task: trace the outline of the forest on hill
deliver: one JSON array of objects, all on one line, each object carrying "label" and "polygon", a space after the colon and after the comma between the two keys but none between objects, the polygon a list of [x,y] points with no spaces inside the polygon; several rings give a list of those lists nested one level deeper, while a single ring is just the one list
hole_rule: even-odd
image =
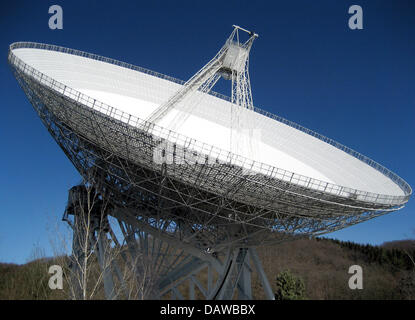
[{"label": "forest on hill", "polygon": [[[408,240],[388,242],[378,246],[367,245],[324,238],[301,238],[267,247],[261,247],[257,249],[267,276],[278,299],[340,300],[347,299],[365,299],[369,300],[400,299],[415,299],[415,240]],[[40,258],[21,265],[0,263],[0,299],[67,299],[69,293],[64,290],[50,290],[48,286],[49,275],[48,270],[49,266],[56,263],[55,258]],[[360,265],[363,272],[363,289],[350,289],[348,284],[351,276],[348,271],[351,265]],[[253,294],[255,299],[265,299],[260,283],[254,274],[253,279]],[[99,294],[94,297],[99,298],[104,296]]]}]

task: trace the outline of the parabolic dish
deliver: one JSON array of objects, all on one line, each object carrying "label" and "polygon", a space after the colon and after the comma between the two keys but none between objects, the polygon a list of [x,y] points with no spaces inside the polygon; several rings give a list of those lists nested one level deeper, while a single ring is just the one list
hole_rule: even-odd
[{"label": "parabolic dish", "polygon": [[[305,199],[318,201],[331,205],[330,212],[336,205],[360,212],[369,210],[396,209],[407,202],[412,191],[410,187],[403,179],[374,161],[330,139],[294,123],[256,108],[253,112],[247,109],[240,110],[251,122],[255,131],[253,137],[254,153],[249,155],[245,149],[234,151],[230,140],[232,123],[232,104],[227,97],[214,93],[198,93],[200,101],[189,114],[180,104],[156,125],[144,123],[147,117],[183,85],[182,81],[138,67],[103,57],[57,46],[31,43],[16,43],[10,46],[9,61],[13,68],[39,86],[39,90],[47,89],[63,98],[73,101],[98,114],[114,120],[138,131],[145,130],[160,141],[174,145],[178,149],[191,150],[202,161],[214,156],[215,164],[228,168],[239,168],[247,184],[246,190],[251,190],[251,196],[246,201],[271,195],[263,190],[273,188],[278,191],[288,193],[291,198],[299,196]],[[119,154],[130,161],[159,170],[161,164],[153,163],[140,154],[140,148],[131,148],[127,157],[118,140],[108,142],[107,132],[103,130],[100,138],[81,131],[80,127],[73,129],[102,147],[109,143],[113,151],[119,146]],[[209,191],[214,192],[212,176],[206,175],[205,180],[197,182],[186,174],[178,173],[168,165],[166,170],[177,179]],[[65,111],[54,109],[56,117],[64,117]],[[272,207],[272,203],[258,202],[259,206]],[[72,127],[76,126],[74,117],[66,119],[73,122]],[[174,125],[178,118],[181,122],[180,126]],[[227,181],[216,181],[218,185]],[[313,215],[313,204],[309,211]],[[322,205],[319,210],[325,211]]]}]

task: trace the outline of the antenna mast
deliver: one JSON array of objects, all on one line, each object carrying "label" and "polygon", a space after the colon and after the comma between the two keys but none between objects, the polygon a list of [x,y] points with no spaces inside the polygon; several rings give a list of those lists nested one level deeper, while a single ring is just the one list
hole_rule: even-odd
[{"label": "antenna mast", "polygon": [[[232,88],[231,101],[238,106],[252,110],[253,106],[252,95],[248,71],[249,61],[249,53],[253,43],[258,34],[254,33],[233,24],[234,29],[224,45],[211,61],[210,61],[184,84],[183,87],[174,94],[164,103],[159,106],[146,120],[151,123],[156,123],[162,119],[167,113],[183,100],[199,90],[204,93],[208,93],[221,77],[232,82]],[[246,42],[240,42],[239,31],[248,33],[250,37]]]}]

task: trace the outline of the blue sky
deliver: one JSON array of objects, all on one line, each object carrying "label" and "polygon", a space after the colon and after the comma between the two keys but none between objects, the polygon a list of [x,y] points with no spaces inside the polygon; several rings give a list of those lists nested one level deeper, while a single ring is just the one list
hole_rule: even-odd
[{"label": "blue sky", "polygon": [[[14,78],[6,61],[9,44],[16,41],[31,41],[56,44],[111,57],[185,80],[193,74],[217,52],[232,30],[232,24],[237,24],[260,34],[251,51],[250,74],[255,105],[321,133],[358,151],[387,167],[405,179],[411,186],[415,186],[414,158],[415,116],[415,2],[410,0],[382,1],[378,0],[276,1],[142,1],[3,1],[0,10],[0,80],[2,113],[0,119],[1,156],[0,161],[0,262],[25,263],[35,246],[43,247],[47,255],[52,254],[49,238],[55,237],[54,225],[59,223],[67,198],[67,190],[80,181],[79,175],[43,126]],[[415,202],[412,198],[403,210],[327,235],[335,238],[363,243],[380,244],[386,241],[415,237]],[[353,3],[363,7],[364,30],[349,30],[348,25],[348,9]],[[48,25],[48,7],[57,3],[63,7],[63,30],[49,30]]]}]

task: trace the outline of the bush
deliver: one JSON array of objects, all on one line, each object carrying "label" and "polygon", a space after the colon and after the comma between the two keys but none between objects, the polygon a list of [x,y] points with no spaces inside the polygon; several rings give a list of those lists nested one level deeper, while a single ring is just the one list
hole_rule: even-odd
[{"label": "bush", "polygon": [[305,294],[305,287],[303,279],[294,275],[288,270],[279,273],[276,279],[277,289],[275,296],[276,300],[301,300],[306,299]]}]

